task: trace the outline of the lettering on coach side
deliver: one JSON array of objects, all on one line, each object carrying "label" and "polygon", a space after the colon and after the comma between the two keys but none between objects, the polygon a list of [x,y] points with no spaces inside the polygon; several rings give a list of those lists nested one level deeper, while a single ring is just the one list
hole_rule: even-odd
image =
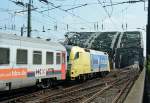
[{"label": "lettering on coach side", "polygon": [[0,69],[0,80],[6,80],[16,78],[25,78],[27,75],[27,69],[25,68],[19,68],[17,69]]},{"label": "lettering on coach side", "polygon": [[25,78],[27,74],[27,69],[13,69],[12,72],[12,78]]}]

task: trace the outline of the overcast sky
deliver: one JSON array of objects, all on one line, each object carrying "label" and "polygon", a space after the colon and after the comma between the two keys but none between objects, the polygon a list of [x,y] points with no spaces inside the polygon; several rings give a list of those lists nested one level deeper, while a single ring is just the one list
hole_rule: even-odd
[{"label": "overcast sky", "polygon": [[[96,31],[94,28],[94,24],[98,24],[99,27],[98,30],[99,31],[102,31],[102,24],[104,25],[104,29],[103,31],[123,31],[122,26],[127,24],[128,26],[127,30],[137,30],[137,28],[144,28],[145,30],[145,26],[147,22],[147,10],[144,10],[144,4],[143,2],[132,4],[125,4],[113,6],[110,6],[106,8],[103,8],[102,5],[107,5],[111,4],[111,1],[114,3],[122,2],[127,0],[100,0],[102,4],[98,4],[98,0],[48,0],[52,3],[59,8],[52,9],[54,8],[52,5],[39,2],[39,0],[33,0],[33,4],[34,8],[38,8],[36,10],[32,11],[32,36],[38,36],[46,38],[51,38],[54,40],[63,39],[64,37],[64,33],[68,31]],[[2,28],[1,32],[7,32],[16,33],[20,36],[20,29],[23,24],[26,28],[27,22],[27,14],[26,12],[22,13],[14,13],[19,11],[26,10],[26,7],[24,7],[18,6],[9,0],[1,0],[0,7],[0,27]],[[68,10],[67,12],[63,11],[72,8],[77,7],[82,5],[86,5],[72,10]],[[15,30],[11,30],[12,26],[13,23],[16,27]],[[144,43],[146,39],[145,37],[145,33],[142,29],[144,39]],[[22,1],[25,3],[29,2],[27,1],[29,0],[20,0],[18,1]],[[43,12],[40,11],[48,10],[46,9],[51,9],[51,10]],[[44,27],[45,32],[41,32],[43,31],[43,25]],[[57,30],[53,29],[57,26]],[[5,28],[5,24],[6,26],[6,31]],[[67,24],[68,26],[68,30],[67,29]],[[146,6],[147,8],[147,4],[146,2]]]}]

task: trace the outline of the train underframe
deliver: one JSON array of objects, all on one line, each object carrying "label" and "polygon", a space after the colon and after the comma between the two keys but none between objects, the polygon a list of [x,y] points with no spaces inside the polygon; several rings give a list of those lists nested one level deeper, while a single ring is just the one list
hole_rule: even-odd
[{"label": "train underframe", "polygon": [[92,73],[80,74],[78,76],[74,77],[70,77],[69,79],[74,80],[84,81],[90,79],[98,77],[104,77],[110,72],[106,71],[101,71],[103,72],[96,72]]},{"label": "train underframe", "polygon": [[57,80],[57,77],[52,77],[54,78],[37,78],[39,79],[33,78],[28,78],[23,80],[21,79],[7,80],[1,81],[0,84],[0,91],[10,91],[16,89],[23,88],[27,87],[36,86],[39,88],[43,88],[43,89],[47,88],[51,88],[53,86],[59,81],[61,80]]}]

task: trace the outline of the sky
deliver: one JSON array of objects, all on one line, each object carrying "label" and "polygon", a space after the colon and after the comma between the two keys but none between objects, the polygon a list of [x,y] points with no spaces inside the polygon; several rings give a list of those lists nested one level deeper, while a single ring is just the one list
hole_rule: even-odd
[{"label": "sky", "polygon": [[[147,21],[147,2],[145,3],[145,7],[143,2],[132,4],[125,4],[112,6],[102,7],[102,5],[110,5],[112,1],[112,3],[116,3],[126,1],[128,0],[100,0],[100,4],[97,0],[47,0],[52,3],[51,4],[47,4],[42,2],[39,2],[39,0],[32,0],[33,2],[33,8],[37,8],[36,9],[32,11],[31,21],[32,25],[32,36],[35,37],[50,38],[55,41],[60,41],[64,39],[64,34],[69,31],[102,31],[123,31],[126,29],[122,29],[122,25],[126,25],[127,23],[127,30],[137,30],[137,28],[142,28],[141,31],[143,33],[144,43],[145,45],[146,41],[146,37],[145,28]],[[27,22],[27,12],[25,12],[17,13],[17,12],[25,10],[27,10],[27,8],[16,4],[11,1],[21,1],[28,4],[28,0],[1,0],[0,7],[0,32],[15,33],[20,36],[20,29],[22,26],[26,28]],[[98,30],[94,28],[94,25],[98,25]],[[15,29],[12,30],[12,25],[15,25]],[[24,30],[24,36],[26,36],[26,29],[25,29]],[[75,7],[79,7],[79,8],[71,9],[70,11],[70,8],[74,8]],[[80,7],[81,5],[85,5],[81,7]],[[54,8],[54,6],[59,8]],[[104,28],[102,29],[102,24]],[[64,10],[68,10],[67,12]],[[67,30],[67,26],[68,24],[68,28]],[[47,10],[49,11],[44,11]]]}]

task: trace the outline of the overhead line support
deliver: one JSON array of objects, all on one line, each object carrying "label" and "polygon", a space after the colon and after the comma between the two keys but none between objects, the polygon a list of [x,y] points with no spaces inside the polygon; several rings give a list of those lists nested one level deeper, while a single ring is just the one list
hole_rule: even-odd
[{"label": "overhead line support", "polygon": [[31,0],[29,0],[28,7],[28,13],[27,26],[27,37],[31,37]]}]

